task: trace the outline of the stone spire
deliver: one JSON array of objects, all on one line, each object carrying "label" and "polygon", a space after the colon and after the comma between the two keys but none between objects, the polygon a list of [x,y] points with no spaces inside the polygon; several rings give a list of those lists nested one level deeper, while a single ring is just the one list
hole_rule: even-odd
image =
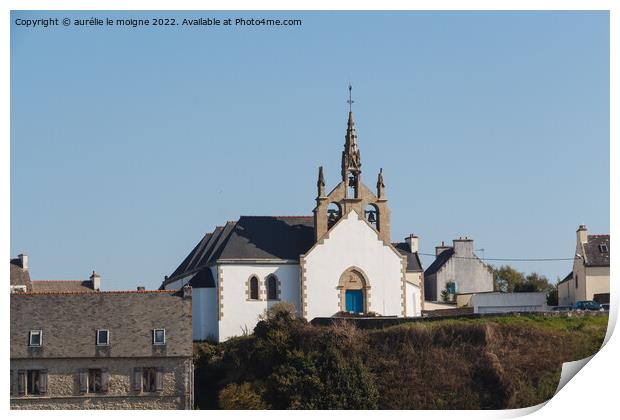
[{"label": "stone spire", "polygon": [[319,197],[323,197],[324,195],[325,183],[323,171],[323,167],[321,165],[319,168],[318,180],[317,181],[318,195]]},{"label": "stone spire", "polygon": [[357,137],[351,107],[352,103],[351,94],[352,86],[349,84],[349,99],[347,102],[350,106],[344,149],[342,155],[342,178],[346,183],[348,174],[353,174],[356,178],[361,172],[361,166],[360,153],[356,141]]},{"label": "stone spire", "polygon": [[381,199],[384,198],[384,189],[385,187],[383,173],[382,167],[378,175],[377,184],[377,197]]}]

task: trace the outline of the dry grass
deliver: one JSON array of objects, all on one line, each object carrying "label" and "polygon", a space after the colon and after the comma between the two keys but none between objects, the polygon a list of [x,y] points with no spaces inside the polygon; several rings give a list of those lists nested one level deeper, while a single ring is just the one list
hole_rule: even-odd
[{"label": "dry grass", "polygon": [[[607,316],[583,316],[578,317],[510,316],[408,323],[384,329],[374,330],[359,329],[347,322],[340,322],[328,327],[316,327],[298,322],[291,331],[284,348],[288,351],[306,354],[321,352],[328,348],[337,348],[347,357],[361,361],[370,374],[379,394],[378,407],[384,409],[493,409],[525,407],[541,403],[552,397],[559,381],[562,363],[590,356],[600,348],[607,328]],[[196,372],[197,400],[202,408],[217,408],[217,394],[227,386],[226,392],[239,389],[228,385],[236,383],[250,390],[267,380],[265,373],[251,364],[257,350],[257,338],[252,335],[217,345],[200,343],[196,349],[199,368]],[[254,394],[248,391],[246,400],[254,404]],[[262,367],[267,373],[270,368],[268,364]],[[243,406],[241,401],[234,400],[236,404]],[[205,390],[199,389],[205,383]]]}]

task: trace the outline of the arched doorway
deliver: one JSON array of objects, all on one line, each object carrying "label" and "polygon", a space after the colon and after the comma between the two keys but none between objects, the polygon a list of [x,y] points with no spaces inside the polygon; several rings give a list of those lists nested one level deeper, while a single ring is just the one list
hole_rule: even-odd
[{"label": "arched doorway", "polygon": [[367,313],[369,308],[370,286],[364,274],[358,268],[349,268],[341,275],[338,287],[340,291],[340,311],[352,313]]}]

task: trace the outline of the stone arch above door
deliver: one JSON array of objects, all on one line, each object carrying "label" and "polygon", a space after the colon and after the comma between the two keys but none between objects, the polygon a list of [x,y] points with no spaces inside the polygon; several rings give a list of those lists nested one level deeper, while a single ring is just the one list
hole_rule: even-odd
[{"label": "stone arch above door", "polygon": [[370,284],[366,275],[363,271],[357,267],[350,267],[343,272],[340,277],[338,286],[339,292],[339,307],[341,312],[346,312],[347,310],[346,305],[347,291],[361,291],[361,295],[363,299],[363,313],[368,313],[370,306]]}]

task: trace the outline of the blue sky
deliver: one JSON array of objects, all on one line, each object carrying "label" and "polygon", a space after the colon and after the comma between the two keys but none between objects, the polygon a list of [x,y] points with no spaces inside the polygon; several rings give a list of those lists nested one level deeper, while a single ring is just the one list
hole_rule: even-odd
[{"label": "blue sky", "polygon": [[[11,26],[11,254],[29,253],[33,279],[80,279],[97,269],[105,289],[157,288],[206,232],[241,215],[310,215],[315,203],[317,166],[323,165],[328,190],[337,183],[347,115],[347,83],[352,82],[364,181],[373,188],[379,168],[383,168],[392,217],[392,240],[399,240],[412,232],[419,235],[422,253],[432,253],[439,242],[470,235],[487,258],[564,258],[573,256],[576,227],[584,222],[592,233],[609,233],[609,15],[605,12],[283,12],[169,12],[13,12],[10,18],[75,17],[254,17],[303,19],[301,27],[254,27],[82,28],[68,27],[28,28]],[[553,280],[570,272],[570,261],[510,263],[524,272],[537,271]]]}]

